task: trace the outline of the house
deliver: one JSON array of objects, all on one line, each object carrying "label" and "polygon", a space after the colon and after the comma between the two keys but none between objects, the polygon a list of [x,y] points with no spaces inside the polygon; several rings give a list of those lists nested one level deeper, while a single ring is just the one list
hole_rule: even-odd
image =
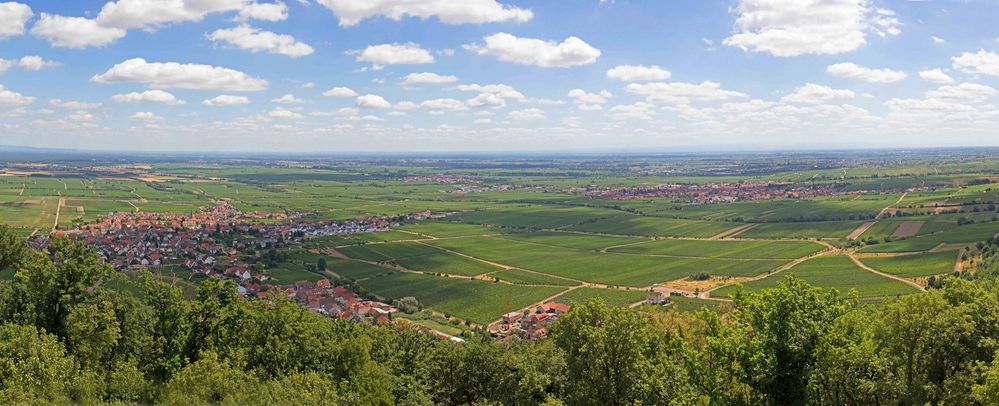
[{"label": "house", "polygon": [[665,304],[669,302],[668,298],[662,294],[652,294],[648,295],[646,299],[646,303],[652,305],[661,305]]},{"label": "house", "polygon": [[569,311],[570,306],[565,304],[557,303],[553,302],[549,302],[538,306],[537,311],[539,313],[549,313],[559,315],[561,315]]}]

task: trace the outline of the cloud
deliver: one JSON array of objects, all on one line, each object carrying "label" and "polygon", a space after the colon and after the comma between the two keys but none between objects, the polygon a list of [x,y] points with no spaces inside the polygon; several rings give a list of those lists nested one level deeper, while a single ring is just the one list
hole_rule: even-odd
[{"label": "cloud", "polygon": [[99,103],[89,103],[78,101],[63,100],[56,98],[49,101],[50,105],[71,110],[86,110],[98,108],[103,104]]},{"label": "cloud", "polygon": [[281,1],[273,3],[251,3],[241,8],[238,16],[240,21],[244,21],[251,19],[274,22],[287,20],[288,14],[288,7]]},{"label": "cloud", "polygon": [[151,112],[135,112],[129,119],[149,122],[153,122],[162,120],[162,118]]},{"label": "cloud", "polygon": [[983,102],[997,94],[997,90],[991,87],[986,85],[967,83],[962,83],[955,86],[943,86],[935,90],[928,91],[925,96],[929,99],[937,99],[953,103],[978,103]]},{"label": "cloud", "polygon": [[273,54],[285,55],[295,58],[310,55],[314,52],[313,48],[307,44],[300,42],[290,35],[280,34],[261,30],[244,24],[234,28],[217,30],[206,36],[213,41],[223,41],[240,48],[249,50],[255,53],[263,51]]},{"label": "cloud", "polygon": [[891,83],[903,80],[907,77],[907,74],[901,71],[897,71],[888,69],[874,69],[852,63],[839,63],[827,67],[827,72],[834,76],[859,79],[873,83]]},{"label": "cloud", "polygon": [[353,90],[349,88],[345,87],[335,87],[323,93],[323,96],[332,97],[355,97],[359,95]]},{"label": "cloud", "polygon": [[58,62],[46,60],[39,56],[23,56],[18,62],[17,66],[25,70],[33,71],[37,71],[48,68],[57,67],[62,65]]},{"label": "cloud", "polygon": [[940,69],[934,69],[921,71],[918,74],[921,78],[932,83],[941,84],[947,84],[954,83],[955,80],[950,76]]},{"label": "cloud", "polygon": [[494,93],[482,93],[467,101],[466,104],[471,107],[494,108],[501,108],[506,106],[506,102],[505,99]]},{"label": "cloud", "polygon": [[477,24],[508,21],[525,22],[534,17],[530,10],[501,4],[494,0],[464,0],[458,1],[446,0],[318,0],[316,1],[335,13],[341,26],[353,26],[365,19],[381,16],[395,20],[407,16],[425,19],[436,17],[444,24]]},{"label": "cloud", "polygon": [[135,92],[124,94],[117,94],[112,96],[111,100],[121,103],[148,102],[161,103],[171,105],[180,105],[185,104],[185,102],[176,98],[173,94],[160,90],[148,90],[141,93]]},{"label": "cloud", "polygon": [[425,72],[423,73],[411,73],[404,77],[402,83],[407,85],[418,84],[439,84],[455,82],[459,80],[456,76],[450,75],[441,75],[434,73]]},{"label": "cloud", "polygon": [[944,38],[942,38],[935,36],[931,36],[932,41],[936,44],[943,44],[947,42]]},{"label": "cloud", "polygon": [[866,31],[872,31],[880,36],[894,36],[900,34],[899,23],[893,12],[885,9],[873,9],[870,0],[834,0],[812,1],[788,0],[741,0],[734,10],[738,15],[736,26],[737,33],[725,39],[724,44],[752,52],[766,52],[776,56],[789,57],[807,54],[839,54],[856,50],[866,44]]},{"label": "cloud", "polygon": [[634,119],[641,120],[651,120],[655,114],[655,105],[645,102],[638,102],[630,105],[618,105],[609,109],[609,113],[612,118],[618,120]]},{"label": "cloud", "polygon": [[581,89],[574,89],[568,92],[568,96],[572,99],[579,109],[585,111],[596,111],[604,109],[601,105],[606,104],[613,96],[608,90],[603,90],[597,93],[589,93]]},{"label": "cloud", "polygon": [[297,119],[302,118],[302,115],[293,111],[286,109],[282,107],[278,107],[268,113],[268,116],[272,118],[287,119]]},{"label": "cloud", "polygon": [[251,100],[247,97],[243,96],[237,96],[221,94],[213,98],[202,101],[202,104],[206,106],[221,106],[234,105],[249,104]]},{"label": "cloud", "polygon": [[459,85],[455,88],[461,91],[468,91],[494,94],[505,99],[525,99],[524,95],[511,86],[504,84],[481,85],[477,84],[469,84],[467,85]]},{"label": "cloud", "polygon": [[392,105],[382,97],[377,95],[369,94],[364,95],[356,97],[355,105],[362,108],[383,109],[387,109],[392,107]]},{"label": "cloud", "polygon": [[133,29],[140,28],[150,30],[165,25],[174,23],[199,21],[209,13],[239,10],[249,3],[242,0],[199,0],[195,1],[187,0],[160,0],[156,1],[144,0],[120,0],[108,2],[104,5],[96,18],[97,22],[102,26],[123,29]]},{"label": "cloud", "polygon": [[792,93],[781,98],[781,101],[787,103],[799,103],[816,104],[825,102],[836,99],[848,99],[856,96],[853,91],[846,89],[834,89],[827,86],[810,83],[804,85],[799,87]]},{"label": "cloud", "polygon": [[651,66],[639,65],[620,65],[607,71],[606,75],[608,78],[626,81],[660,81],[669,79],[671,76],[671,72],[663,69],[655,65]]},{"label": "cloud", "polygon": [[511,120],[525,121],[530,120],[539,120],[547,118],[547,114],[543,110],[536,108],[530,108],[526,109],[511,111],[507,114],[507,118]]},{"label": "cloud", "polygon": [[154,88],[179,88],[205,90],[210,89],[216,89],[234,91],[257,91],[266,89],[268,85],[267,81],[252,77],[242,72],[227,68],[208,65],[192,64],[148,62],[140,57],[127,60],[115,65],[103,74],[96,75],[91,78],[92,82],[105,84],[120,83],[142,83]]},{"label": "cloud", "polygon": [[36,99],[35,97],[27,96],[8,89],[1,85],[0,86],[0,105],[6,105],[21,106],[33,103]]},{"label": "cloud", "polygon": [[356,61],[361,62],[367,62],[373,64],[373,69],[378,70],[385,65],[429,64],[436,62],[430,52],[420,47],[420,45],[415,43],[393,43],[368,46],[364,51],[349,51],[348,54],[356,54]]},{"label": "cloud", "polygon": [[450,111],[461,111],[469,109],[462,101],[450,98],[441,98],[439,99],[426,100],[420,104],[420,107],[425,109],[439,112]]},{"label": "cloud", "polygon": [[981,74],[993,76],[999,76],[999,57],[996,53],[990,52],[981,49],[976,53],[965,52],[958,56],[952,58],[952,66],[956,69],[962,72],[972,74]]},{"label": "cloud", "polygon": [[276,99],[270,100],[275,103],[286,104],[304,104],[308,103],[307,101],[302,99],[298,98],[291,94],[286,94],[281,97]]},{"label": "cloud", "polygon": [[686,104],[692,101],[715,101],[736,98],[748,97],[748,95],[740,92],[723,90],[718,82],[705,81],[699,84],[695,84],[680,82],[667,83],[663,82],[651,82],[642,84],[634,83],[625,86],[628,92],[645,96],[648,102],[662,101],[679,104]]},{"label": "cloud", "polygon": [[569,37],[560,43],[529,38],[520,38],[507,33],[497,33],[484,38],[485,45],[472,44],[463,46],[464,48],[482,55],[490,55],[495,56],[502,61],[544,67],[558,67],[562,68],[595,63],[602,52],[576,37]]},{"label": "cloud", "polygon": [[123,29],[99,26],[95,20],[81,17],[70,17],[41,13],[39,20],[32,26],[31,33],[35,36],[47,40],[52,46],[79,49],[90,47],[103,47],[125,36],[127,32]]},{"label": "cloud", "polygon": [[29,6],[25,4],[14,2],[4,2],[0,4],[0,39],[23,35],[25,31],[25,24],[34,14]]},{"label": "cloud", "polygon": [[46,60],[39,56],[25,56],[17,60],[10,60],[0,59],[0,74],[4,73],[11,68],[16,67],[28,71],[37,71],[62,65],[58,62]]}]

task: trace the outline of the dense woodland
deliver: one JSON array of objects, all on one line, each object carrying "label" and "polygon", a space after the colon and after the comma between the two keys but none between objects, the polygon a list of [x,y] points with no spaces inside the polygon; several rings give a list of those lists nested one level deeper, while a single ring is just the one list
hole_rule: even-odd
[{"label": "dense woodland", "polygon": [[940,289],[866,305],[846,294],[814,288],[791,276],[774,289],[735,295],[733,312],[720,314],[705,310],[692,314],[674,310],[611,308],[596,300],[574,308],[559,321],[547,340],[497,343],[485,336],[459,345],[413,329],[390,325],[376,327],[327,318],[282,299],[241,299],[233,283],[212,279],[200,285],[196,300],[184,300],[179,289],[146,274],[139,294],[115,291],[100,284],[114,273],[88,246],[57,239],[48,251],[34,251],[10,230],[0,227],[0,269],[16,269],[14,280],[0,283],[0,404],[341,404],[358,405],[505,404],[629,405],[634,404],[999,404],[999,362],[993,362],[999,345],[999,289],[996,285],[999,257],[993,241],[986,245],[977,278],[946,278]]}]

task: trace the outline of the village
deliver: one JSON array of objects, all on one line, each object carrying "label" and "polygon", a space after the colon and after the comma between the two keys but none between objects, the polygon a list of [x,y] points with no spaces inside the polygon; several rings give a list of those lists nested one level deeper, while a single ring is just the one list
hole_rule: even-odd
[{"label": "village", "polygon": [[[345,221],[323,221],[300,220],[307,213],[242,213],[225,200],[195,213],[112,212],[96,223],[84,225],[76,230],[55,233],[87,244],[95,248],[105,262],[117,270],[129,272],[177,263],[193,273],[230,280],[237,283],[240,296],[269,298],[278,295],[292,299],[308,309],[334,317],[374,323],[387,323],[396,309],[390,304],[360,298],[356,293],[342,286],[336,286],[327,279],[315,281],[301,280],[279,285],[262,283],[271,279],[261,265],[245,254],[298,244],[309,238],[384,231],[401,223],[443,217],[427,211],[398,216],[368,216]],[[38,236],[30,241],[36,249],[46,248],[50,242],[50,236]],[[272,222],[248,221],[265,219],[282,220]]]},{"label": "village", "polygon": [[698,184],[674,183],[637,187],[599,187],[571,188],[566,192],[593,197],[598,197],[616,200],[667,198],[686,203],[695,204],[728,203],[739,201],[781,199],[789,198],[798,199],[845,194],[844,185],[832,183],[804,186],[787,182],[743,182],[739,183],[710,183]]}]

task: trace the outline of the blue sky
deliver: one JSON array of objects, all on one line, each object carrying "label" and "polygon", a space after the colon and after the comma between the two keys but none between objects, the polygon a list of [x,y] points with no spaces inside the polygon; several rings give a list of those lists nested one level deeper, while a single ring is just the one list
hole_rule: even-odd
[{"label": "blue sky", "polygon": [[744,149],[999,145],[999,23],[999,1],[747,0],[707,1],[565,0],[561,1],[465,0],[102,0],[0,2],[0,145],[118,150],[211,151],[443,151]]}]

